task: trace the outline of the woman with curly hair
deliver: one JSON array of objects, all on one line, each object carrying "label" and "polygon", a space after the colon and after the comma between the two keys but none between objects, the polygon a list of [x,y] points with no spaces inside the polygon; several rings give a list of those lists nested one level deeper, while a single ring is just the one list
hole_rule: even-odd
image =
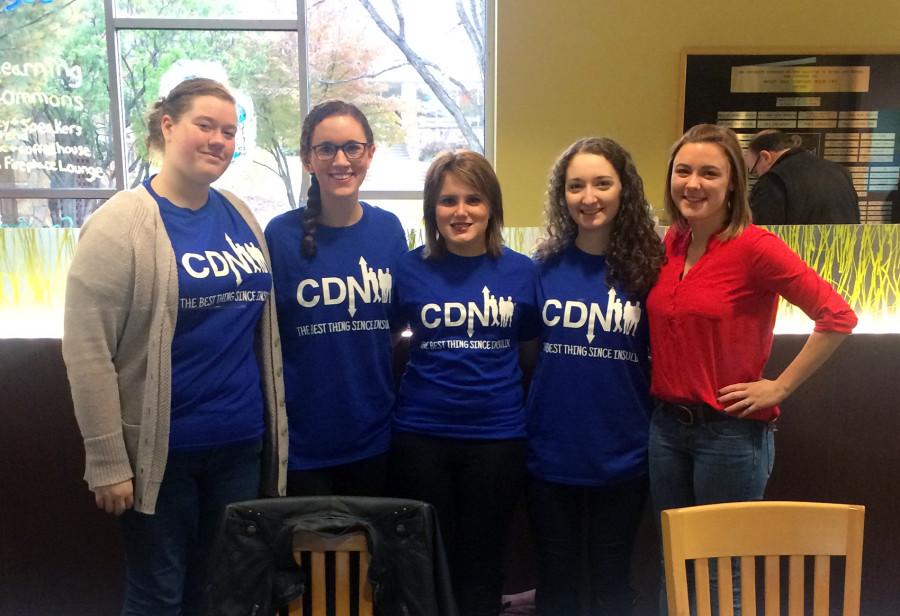
[{"label": "woman with curly hair", "polygon": [[[580,138],[557,159],[550,176],[545,207],[548,231],[536,251],[540,278],[538,297],[542,318],[541,349],[528,400],[528,504],[537,543],[540,573],[536,599],[539,615],[579,614],[579,595],[590,598],[591,614],[629,614],[634,597],[628,578],[632,546],[648,491],[647,446],[650,411],[649,340],[645,305],[647,293],[655,281],[665,256],[643,190],[643,183],[628,152],[609,138]],[[590,589],[579,589],[585,558],[589,567]]]}]

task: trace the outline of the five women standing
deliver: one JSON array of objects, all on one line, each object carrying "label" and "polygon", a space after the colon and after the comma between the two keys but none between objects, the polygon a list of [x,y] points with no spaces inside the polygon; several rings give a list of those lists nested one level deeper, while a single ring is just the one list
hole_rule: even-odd
[{"label": "five women standing", "polygon": [[[335,100],[316,106],[302,124],[301,159],[312,180],[307,207],[276,217],[266,230],[273,272],[260,231],[242,201],[210,188],[232,159],[237,121],[233,97],[218,83],[196,78],[178,85],[151,113],[149,144],[164,152],[162,170],[136,190],[119,193],[85,224],[69,277],[64,352],[87,456],[86,476],[100,508],[121,515],[128,563],[127,614],[196,613],[209,542],[224,503],[284,491],[285,397],[291,437],[287,493],[381,495],[386,490],[389,446],[394,493],[434,503],[442,526],[459,605],[464,615],[499,614],[504,540],[528,461],[528,500],[540,558],[539,614],[577,613],[579,562],[589,562],[592,614],[627,614],[634,598],[627,579],[632,545],[646,496],[652,353],[652,395],[659,400],[649,430],[649,476],[655,509],[762,497],[773,459],[772,424],[781,401],[826,360],[856,322],[847,304],[775,236],[751,225],[741,151],[731,131],[707,124],[693,128],[674,146],[666,186],[666,209],[673,223],[662,251],[636,169],[628,153],[609,138],[581,139],[567,149],[553,167],[546,204],[547,234],[537,250],[537,263],[502,246],[503,207],[499,181],[483,155],[464,151],[438,155],[426,175],[424,206],[426,244],[409,254],[398,218],[358,199],[375,147],[370,123],[355,106]],[[817,324],[805,348],[776,380],[762,380],[779,294],[804,309]],[[391,332],[410,328],[410,358],[395,402],[391,364]],[[526,409],[518,346],[540,335],[540,353]],[[281,390],[281,356],[270,294],[274,276],[287,394]],[[226,265],[225,274],[208,262],[215,253]]]}]

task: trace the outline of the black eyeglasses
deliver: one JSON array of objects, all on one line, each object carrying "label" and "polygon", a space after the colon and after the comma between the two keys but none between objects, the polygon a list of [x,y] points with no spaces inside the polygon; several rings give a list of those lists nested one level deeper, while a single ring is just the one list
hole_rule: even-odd
[{"label": "black eyeglasses", "polygon": [[324,142],[320,144],[312,146],[312,150],[318,159],[324,161],[328,161],[335,158],[338,151],[342,151],[348,160],[352,160],[361,158],[370,144],[354,141],[349,141],[339,145],[329,142]]},{"label": "black eyeglasses", "polygon": [[755,175],[755,170],[760,160],[761,155],[757,154],[756,158],[753,164],[748,171],[749,175]]}]

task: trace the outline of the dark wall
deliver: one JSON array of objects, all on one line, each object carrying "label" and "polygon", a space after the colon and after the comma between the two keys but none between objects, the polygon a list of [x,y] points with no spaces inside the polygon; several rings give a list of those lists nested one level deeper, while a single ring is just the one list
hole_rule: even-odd
[{"label": "dark wall", "polygon": [[7,616],[55,614],[117,614],[120,607],[123,582],[122,555],[115,519],[98,511],[82,477],[84,467],[82,443],[74,417],[59,340],[5,340],[0,340],[0,491],[0,614]]},{"label": "dark wall", "polygon": [[[850,337],[831,360],[784,404],[776,439],[776,462],[766,493],[769,500],[800,500],[861,504],[866,506],[863,570],[862,609],[863,616],[879,616],[900,613],[900,532],[896,531],[900,509],[900,335],[856,335]],[[766,374],[777,375],[802,347],[805,336],[779,337]]]},{"label": "dark wall", "polygon": [[[122,554],[114,517],[98,512],[82,478],[83,452],[73,414],[58,340],[0,340],[0,614],[6,616],[56,614],[118,614],[123,580]],[[871,616],[895,613],[900,605],[900,539],[895,523],[900,506],[900,335],[852,335],[834,357],[784,405],[777,438],[776,464],[766,497],[773,499],[863,503],[867,508],[862,613]],[[640,616],[654,614],[656,546],[648,515],[641,531],[635,563],[635,582],[641,593]],[[511,556],[512,591],[527,586],[533,573],[529,544],[525,539]],[[799,350],[805,338],[799,336],[779,336],[767,372],[777,374]]]}]

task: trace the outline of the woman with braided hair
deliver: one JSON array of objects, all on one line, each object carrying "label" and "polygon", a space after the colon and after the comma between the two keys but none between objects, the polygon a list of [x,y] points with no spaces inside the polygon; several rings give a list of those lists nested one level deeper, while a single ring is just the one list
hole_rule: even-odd
[{"label": "woman with braided hair", "polygon": [[287,495],[381,495],[384,490],[394,397],[391,357],[390,310],[393,262],[407,250],[405,235],[397,216],[359,200],[359,192],[376,149],[373,133],[365,116],[355,105],[334,99],[315,106],[302,123],[301,160],[312,179],[306,206],[273,218],[265,233],[272,257],[277,309],[283,347],[284,371],[290,443]]}]

